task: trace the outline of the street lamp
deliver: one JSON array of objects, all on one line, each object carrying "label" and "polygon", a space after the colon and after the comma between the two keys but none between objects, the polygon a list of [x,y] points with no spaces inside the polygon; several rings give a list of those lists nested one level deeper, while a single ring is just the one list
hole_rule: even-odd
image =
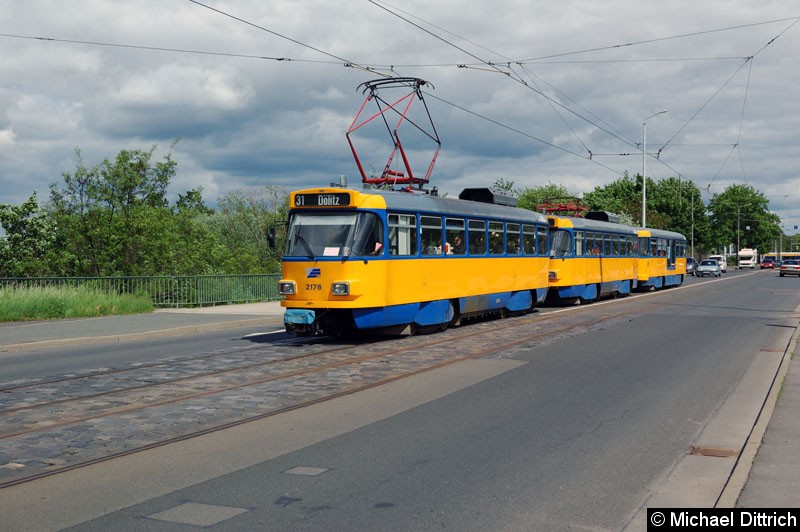
[{"label": "street lamp", "polygon": [[665,109],[644,119],[642,126],[643,126],[642,161],[643,169],[642,173],[643,177],[642,200],[642,227],[646,228],[646,121],[661,114],[667,113],[667,109]]},{"label": "street lamp", "polygon": [[746,203],[744,204],[736,204],[737,208],[737,246],[736,250],[737,254],[737,261],[738,259],[738,254],[740,250],[740,235],[741,229],[740,216],[741,206],[751,206],[751,203]]}]

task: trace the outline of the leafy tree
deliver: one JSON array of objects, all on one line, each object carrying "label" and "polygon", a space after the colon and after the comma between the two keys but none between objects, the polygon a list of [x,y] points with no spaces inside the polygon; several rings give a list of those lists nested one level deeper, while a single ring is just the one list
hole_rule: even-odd
[{"label": "leafy tree", "polygon": [[715,194],[709,202],[711,238],[712,244],[718,248],[738,243],[741,248],[746,248],[770,249],[773,242],[781,236],[780,218],[769,211],[769,200],[762,194],[749,185],[731,185],[719,194]]},{"label": "leafy tree", "polygon": [[641,177],[637,175],[637,179],[631,178],[626,172],[623,177],[607,185],[595,187],[593,191],[584,194],[584,200],[592,210],[602,210],[622,215],[626,215],[641,225]]},{"label": "leafy tree", "polygon": [[[695,253],[709,242],[710,236],[709,220],[699,190],[693,182],[686,182],[677,178],[672,177],[657,181],[647,179],[647,226],[674,231],[686,235],[691,250],[693,244]],[[584,196],[592,209],[614,212],[628,219],[632,225],[641,225],[642,187],[641,174],[631,178],[626,172],[622,178],[602,187],[598,187]]]},{"label": "leafy tree", "polygon": [[44,276],[51,273],[48,269],[49,262],[48,258],[56,238],[55,228],[46,214],[40,211],[35,191],[28,200],[21,205],[17,206],[0,204],[0,224],[6,232],[5,238],[0,238],[0,277],[37,276]]},{"label": "leafy tree", "polygon": [[64,187],[51,183],[51,212],[59,227],[60,239],[66,248],[62,259],[62,266],[66,273],[81,275],[142,275],[167,273],[170,268],[167,253],[174,241],[164,241],[169,232],[172,216],[166,197],[166,190],[176,171],[176,164],[172,157],[173,144],[162,162],[151,163],[156,146],[147,151],[139,150],[122,150],[113,161],[106,159],[99,165],[89,168],[85,166],[78,149],[78,167],[74,173],[63,172]]},{"label": "leafy tree", "polygon": [[189,275],[239,273],[238,268],[227,273],[222,266],[227,255],[226,250],[220,243],[218,235],[213,232],[208,222],[209,217],[213,216],[215,211],[207,207],[202,197],[202,187],[188,191],[185,195],[181,194],[172,210],[172,222],[168,229],[169,233],[162,241],[172,243],[169,250],[165,250],[164,256],[168,257],[170,269],[174,274]]},{"label": "leafy tree", "polygon": [[210,229],[217,237],[228,253],[224,263],[224,269],[229,270],[234,269],[240,273],[268,273],[280,271],[280,257],[282,249],[278,244],[274,249],[269,244],[271,230],[282,234],[288,214],[288,194],[277,187],[268,185],[251,192],[236,190],[225,195],[219,201],[219,210],[207,219]]}]

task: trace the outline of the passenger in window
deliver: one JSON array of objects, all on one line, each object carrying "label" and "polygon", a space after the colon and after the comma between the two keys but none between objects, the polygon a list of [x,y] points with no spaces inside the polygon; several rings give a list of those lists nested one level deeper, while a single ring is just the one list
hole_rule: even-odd
[{"label": "passenger in window", "polygon": [[480,255],[485,254],[486,250],[485,239],[483,235],[480,235],[474,239],[470,248],[470,254],[478,254]]},{"label": "passenger in window", "polygon": [[464,254],[464,245],[461,236],[457,234],[454,238],[452,247],[450,248],[450,252],[456,254],[460,254],[458,255]]},{"label": "passenger in window", "polygon": [[497,232],[492,232],[490,235],[490,252],[493,254],[503,254],[503,239],[501,235]]}]

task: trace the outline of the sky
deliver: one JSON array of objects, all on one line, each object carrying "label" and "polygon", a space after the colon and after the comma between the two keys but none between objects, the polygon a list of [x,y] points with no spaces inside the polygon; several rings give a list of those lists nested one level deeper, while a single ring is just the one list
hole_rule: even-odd
[{"label": "sky", "polygon": [[[200,186],[209,206],[229,192],[275,186],[287,191],[326,185],[344,175],[352,187],[362,180],[345,135],[364,100],[362,83],[389,75],[424,79],[423,96],[441,144],[429,184],[454,197],[465,187],[486,187],[502,178],[520,188],[559,184],[578,197],[624,176],[643,173],[642,146],[646,137],[646,176],[655,179],[678,177],[699,187],[704,203],[733,184],[750,186],[766,196],[788,235],[797,233],[800,217],[800,8],[794,0],[674,0],[667,2],[568,0],[420,1],[214,0],[25,0],[0,0],[0,203],[21,204],[35,191],[41,205],[48,200],[50,183],[63,183],[63,172],[75,172],[78,149],[85,165],[93,166],[121,151],[157,147],[154,158],[161,161],[173,145],[178,168],[169,190],[170,198]],[[367,172],[382,170],[392,149],[386,127],[376,120],[350,135]],[[415,174],[424,175],[436,145],[407,122],[399,130]],[[429,131],[421,104],[414,101],[408,116]],[[386,88],[380,96],[394,102],[409,91]]]}]

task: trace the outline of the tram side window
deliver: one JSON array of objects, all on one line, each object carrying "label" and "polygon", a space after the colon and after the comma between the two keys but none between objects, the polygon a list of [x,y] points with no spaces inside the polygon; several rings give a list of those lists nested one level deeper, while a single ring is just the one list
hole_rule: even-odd
[{"label": "tram side window", "polygon": [[543,226],[537,226],[537,242],[538,254],[542,256],[547,256],[547,228]]},{"label": "tram side window", "polygon": [[635,253],[635,246],[634,237],[629,235],[628,237],[627,235],[627,255],[632,257]]},{"label": "tram side window", "polygon": [[504,228],[502,222],[489,221],[489,253],[492,255],[502,255],[504,252]]},{"label": "tram side window", "polygon": [[468,229],[469,251],[471,255],[486,255],[486,225],[484,221],[480,220],[468,220]]},{"label": "tram side window", "polygon": [[574,235],[575,237],[575,255],[580,256],[584,255],[584,236],[585,236],[583,231],[575,231]]},{"label": "tram side window", "polygon": [[657,251],[658,249],[657,255],[663,257],[667,256],[667,242],[665,239],[661,238],[657,240]]},{"label": "tram side window", "polygon": [[458,219],[446,218],[446,247],[445,251],[447,254],[464,255],[466,250],[465,247],[466,234],[465,229],[465,221],[462,219]]},{"label": "tram side window", "polygon": [[609,256],[612,254],[611,243],[611,235],[607,234],[604,234],[603,239],[603,255],[605,256]]},{"label": "tram side window", "polygon": [[422,251],[422,255],[440,255],[443,253],[442,246],[442,221],[440,217],[420,216]]},{"label": "tram side window", "polygon": [[521,253],[520,230],[520,224],[514,223],[506,223],[507,245],[507,254],[519,255]]},{"label": "tram side window", "polygon": [[524,224],[522,227],[522,231],[523,237],[522,241],[523,245],[523,253],[527,255],[533,255],[537,253],[536,242],[536,226],[532,225]]},{"label": "tram side window", "polygon": [[390,254],[394,256],[408,256],[417,254],[417,231],[416,216],[412,214],[392,214],[390,213],[388,217],[389,225],[389,244]]},{"label": "tram side window", "polygon": [[595,255],[600,254],[598,250],[595,243],[595,232],[585,232],[585,255]]}]

